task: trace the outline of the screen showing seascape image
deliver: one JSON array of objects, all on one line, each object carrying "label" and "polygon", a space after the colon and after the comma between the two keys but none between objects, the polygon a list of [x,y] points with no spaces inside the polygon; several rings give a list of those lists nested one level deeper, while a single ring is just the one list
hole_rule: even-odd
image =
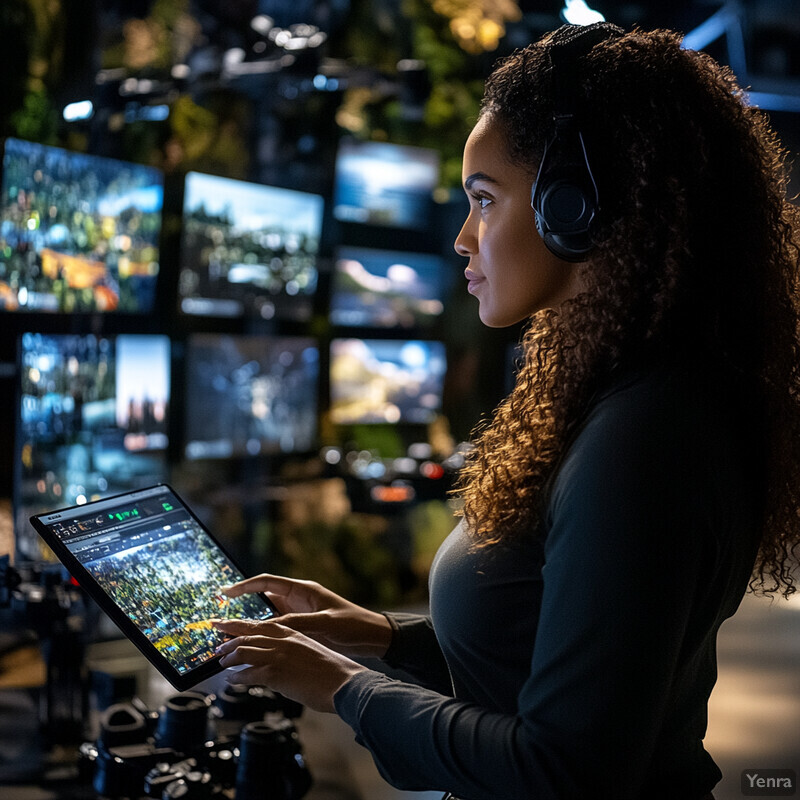
[{"label": "screen showing seascape image", "polygon": [[81,503],[149,485],[166,478],[170,392],[170,339],[156,335],[125,335],[98,337],[91,335],[51,335],[27,333],[21,337],[21,384],[18,433],[18,479],[15,483],[17,545],[24,556],[42,558],[41,541],[28,523],[28,517],[45,509]]},{"label": "screen showing seascape image", "polygon": [[317,430],[317,403],[319,372],[319,351],[314,339],[302,337],[241,336],[209,334],[196,334],[189,338],[187,351],[186,422],[186,439],[185,454],[188,459],[212,459],[269,454],[308,452],[315,447]]},{"label": "screen showing seascape image", "polygon": [[333,216],[339,221],[411,229],[426,229],[429,224],[433,201],[433,193],[439,182],[439,153],[432,149],[397,145],[389,143],[343,140],[339,145],[335,168]]},{"label": "screen showing seascape image", "polygon": [[345,339],[334,339],[331,344],[330,389],[331,398],[330,417],[334,424],[393,423],[426,424],[433,421],[441,408],[443,385],[446,368],[445,348],[443,343],[430,341]]},{"label": "screen showing seascape image", "polygon": [[401,252],[367,248],[342,247],[337,251],[331,301],[330,318],[333,324],[357,327],[426,327],[434,323],[444,310],[444,299],[451,282],[444,259],[434,254]]},{"label": "screen showing seascape image", "polygon": [[305,321],[311,316],[313,295],[317,285],[317,258],[320,242],[324,201],[318,195],[198,173],[188,173],[185,184],[179,287],[181,312],[197,316],[283,318]]},{"label": "screen showing seascape image", "polygon": [[211,658],[226,636],[212,627],[211,620],[217,618],[269,618],[275,614],[258,594],[228,599],[220,590],[244,577],[170,491],[130,504],[51,524],[51,528],[121,610],[180,673],[185,673]]},{"label": "screen showing seascape image", "polygon": [[163,198],[163,175],[159,170],[145,166],[66,150],[10,138],[5,142],[0,209],[0,310],[61,313],[102,312],[150,313],[154,306],[159,265],[159,238],[161,229]]}]

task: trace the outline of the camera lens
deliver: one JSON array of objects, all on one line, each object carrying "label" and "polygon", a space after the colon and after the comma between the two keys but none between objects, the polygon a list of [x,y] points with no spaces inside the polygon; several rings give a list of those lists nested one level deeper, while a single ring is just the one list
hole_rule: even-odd
[{"label": "camera lens", "polygon": [[144,717],[135,707],[126,703],[110,705],[102,715],[100,725],[99,744],[107,749],[127,744],[142,742],[147,738],[147,729]]},{"label": "camera lens", "polygon": [[250,691],[250,687],[239,685],[229,685],[222,689],[218,694],[215,702],[222,719],[234,721],[255,721],[263,716],[265,704],[262,698]]},{"label": "camera lens", "polygon": [[159,747],[169,747],[184,753],[189,753],[202,747],[207,738],[208,728],[208,714],[212,698],[200,692],[185,692],[169,697],[161,710],[155,734],[155,740]]},{"label": "camera lens", "polygon": [[193,771],[188,773],[180,779],[173,782],[163,789],[162,800],[206,800],[214,796],[215,790],[210,772],[202,771]]},{"label": "camera lens", "polygon": [[302,756],[297,736],[293,726],[288,721],[277,724],[263,721],[247,723],[241,733],[239,759],[236,778],[236,800],[263,800],[266,796],[272,800],[298,800],[309,790],[312,781]]}]

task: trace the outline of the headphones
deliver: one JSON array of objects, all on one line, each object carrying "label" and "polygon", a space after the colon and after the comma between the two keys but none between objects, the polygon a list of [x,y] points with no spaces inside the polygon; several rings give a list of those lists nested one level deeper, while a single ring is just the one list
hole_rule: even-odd
[{"label": "headphones", "polygon": [[589,229],[599,207],[599,198],[577,117],[578,60],[600,41],[624,34],[617,25],[601,22],[586,26],[564,25],[555,35],[564,34],[563,39],[550,45],[549,52],[552,78],[554,134],[546,145],[531,192],[531,206],[534,211],[536,228],[548,249],[561,259],[571,262],[585,261],[593,247]]}]

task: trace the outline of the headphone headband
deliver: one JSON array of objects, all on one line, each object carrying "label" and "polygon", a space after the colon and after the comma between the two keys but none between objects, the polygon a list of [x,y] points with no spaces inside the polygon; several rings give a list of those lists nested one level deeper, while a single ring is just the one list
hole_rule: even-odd
[{"label": "headphone headband", "polygon": [[548,248],[561,259],[574,262],[586,260],[593,246],[589,232],[599,204],[598,194],[578,121],[579,113],[579,60],[599,42],[622,35],[624,31],[615,25],[601,21],[588,26],[565,25],[555,32],[548,53],[551,64],[554,132],[544,151],[537,176],[531,191],[531,204],[535,214],[536,227]]}]

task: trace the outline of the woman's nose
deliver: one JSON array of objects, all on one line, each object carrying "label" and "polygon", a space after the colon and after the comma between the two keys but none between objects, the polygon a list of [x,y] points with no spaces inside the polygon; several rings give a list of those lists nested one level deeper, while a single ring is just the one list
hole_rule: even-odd
[{"label": "woman's nose", "polygon": [[469,230],[469,219],[467,219],[454,242],[454,249],[457,254],[464,257],[468,257],[476,252],[477,241],[475,237]]}]

